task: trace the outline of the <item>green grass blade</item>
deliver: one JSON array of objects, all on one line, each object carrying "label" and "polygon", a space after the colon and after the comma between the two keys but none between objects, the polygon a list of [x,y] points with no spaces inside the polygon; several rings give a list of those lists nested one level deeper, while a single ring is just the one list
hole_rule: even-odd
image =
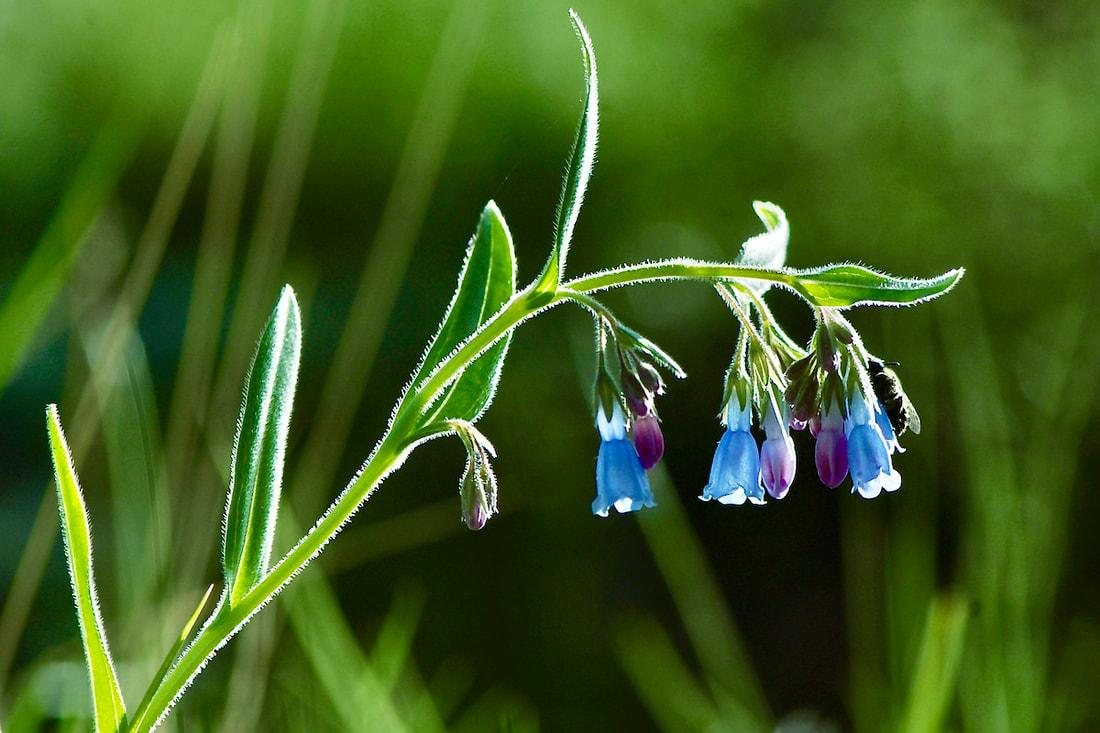
[{"label": "green grass blade", "polygon": [[595,161],[598,135],[598,78],[592,42],[586,29],[575,11],[570,10],[570,16],[578,37],[581,41],[584,58],[586,85],[585,105],[573,145],[558,206],[555,225],[554,248],[536,287],[536,291],[554,292],[562,277],[575,226]]},{"label": "green grass blade", "polygon": [[60,513],[66,553],[82,639],[89,671],[97,732],[117,731],[125,720],[126,712],[118,681],[111,658],[99,611],[93,572],[90,525],[68,446],[61,427],[56,404],[47,406],[48,429],[58,491]]},{"label": "green grass blade", "polygon": [[933,599],[928,611],[919,654],[902,717],[897,730],[901,733],[922,733],[942,730],[949,704],[954,697],[956,681],[960,666],[970,608],[965,598],[943,595]]},{"label": "green grass blade", "polygon": [[[617,652],[622,663],[622,668],[655,721],[660,731],[705,731],[726,729],[722,716],[703,685],[698,681],[664,629],[654,620],[646,615],[619,617],[612,628]],[[750,727],[727,728],[748,733],[766,730]]]},{"label": "green grass blade", "polygon": [[[715,709],[731,731],[765,731],[773,728],[772,713],[733,614],[723,599],[720,585],[697,535],[693,531],[685,509],[666,470],[659,465],[650,474],[652,485],[663,497],[660,511],[639,516],[639,527],[670,593],[711,697],[715,702]],[[656,656],[660,649],[658,637],[652,637],[654,645],[648,653]],[[660,666],[649,674],[662,675],[665,669]],[[652,661],[658,662],[660,657],[654,656]]]},{"label": "green grass blade", "polygon": [[54,300],[64,283],[91,226],[99,216],[136,146],[138,125],[133,116],[119,114],[99,132],[79,168],[59,208],[0,307],[0,392],[6,384],[19,364]]},{"label": "green grass blade", "polygon": [[[418,372],[435,367],[511,299],[515,292],[516,275],[515,256],[512,239],[504,218],[493,202],[489,202],[483,211],[474,235],[471,239],[456,291],[437,334],[426,351]],[[420,421],[422,426],[440,419],[458,419],[475,422],[491,403],[510,342],[510,333],[477,358],[457,379],[448,386]]]},{"label": "green grass blade", "polygon": [[267,571],[277,517],[289,423],[296,385],[301,347],[301,327],[299,309],[292,289],[287,285],[263,331],[247,380],[234,446],[225,524],[223,562],[227,596],[230,607],[255,586]]}]

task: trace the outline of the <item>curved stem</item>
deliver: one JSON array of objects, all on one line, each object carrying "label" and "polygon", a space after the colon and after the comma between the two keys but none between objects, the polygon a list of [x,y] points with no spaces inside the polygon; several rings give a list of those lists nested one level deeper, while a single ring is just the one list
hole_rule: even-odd
[{"label": "curved stem", "polygon": [[162,681],[159,687],[133,716],[130,732],[149,731],[164,716],[211,657],[261,608],[301,571],[325,546],[385,478],[399,468],[415,447],[435,436],[435,432],[414,431],[415,420],[470,363],[526,319],[570,299],[589,307],[604,308],[587,294],[622,285],[673,280],[726,280],[740,278],[776,282],[798,290],[793,276],[765,270],[689,260],[670,260],[631,266],[584,276],[564,284],[551,297],[530,287],[514,295],[504,306],[419,382],[411,384],[398,401],[386,432],[360,471],[312,527],[286,555],[272,567],[266,576],[232,607],[221,605]]},{"label": "curved stem", "polygon": [[562,284],[562,288],[588,293],[623,286],[651,282],[678,280],[749,280],[764,281],[779,284],[791,289],[812,301],[811,295],[807,293],[793,274],[784,272],[683,258],[678,258],[621,267],[586,275]]}]

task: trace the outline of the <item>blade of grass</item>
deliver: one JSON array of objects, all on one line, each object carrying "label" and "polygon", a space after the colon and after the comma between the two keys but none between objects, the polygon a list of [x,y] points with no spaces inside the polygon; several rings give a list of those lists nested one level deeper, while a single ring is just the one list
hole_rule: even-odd
[{"label": "blade of grass", "polygon": [[[182,345],[165,434],[167,472],[180,492],[193,502],[198,486],[216,487],[217,481],[193,481],[194,465],[201,427],[205,422],[233,267],[233,258],[245,196],[245,188],[259,107],[259,101],[272,13],[270,0],[251,0],[240,4],[234,30],[237,40],[231,47],[235,51],[227,61],[227,77],[215,137],[211,175],[202,230],[199,241]],[[220,501],[222,493],[211,491],[211,498]],[[184,556],[192,549],[184,548]]]},{"label": "blade of grass", "polygon": [[666,470],[659,466],[650,473],[651,485],[662,494],[662,511],[639,514],[639,525],[671,594],[707,683],[716,701],[731,701],[722,711],[723,717],[731,721],[735,730],[767,730],[772,727],[771,714],[761,686],[717,581],[707,561],[705,552],[692,530]]},{"label": "blade of grass", "polygon": [[[1054,605],[1069,536],[1071,496],[1079,481],[1078,455],[1094,405],[1078,396],[1096,391],[1100,351],[1091,329],[1100,305],[1084,280],[1066,287],[1069,297],[1056,318],[1045,312],[1036,316],[1035,328],[1042,333],[1045,367],[1035,377],[1031,404],[1003,397],[995,352],[975,296],[964,288],[954,314],[942,318],[942,330],[959,416],[960,433],[967,470],[964,548],[970,569],[967,580],[980,612],[973,621],[960,682],[960,699],[964,722],[979,730],[1039,730],[1049,715],[1051,654],[1055,635]],[[1028,448],[1022,452],[1007,429],[1009,425],[1021,426],[1020,443]]]},{"label": "blade of grass", "polygon": [[1016,567],[1012,557],[1026,540],[1022,535],[1019,472],[1008,426],[1017,424],[1000,389],[1000,375],[980,305],[970,288],[963,288],[952,302],[950,316],[938,309],[948,368],[959,419],[959,433],[966,474],[961,552],[970,571],[963,582],[981,610],[968,640],[967,667],[960,677],[960,704],[964,726],[975,731],[1028,730],[1020,706],[1031,707],[1027,690],[1013,689],[1011,659],[1031,658],[1031,620],[1026,610],[1028,560]]},{"label": "blade of grass", "polygon": [[64,542],[79,624],[90,678],[96,726],[98,732],[117,731],[126,719],[126,712],[99,611],[93,568],[90,525],[69,448],[65,440],[56,406],[51,404],[47,409],[48,428],[56,481]]},{"label": "blade of grass", "polygon": [[954,697],[956,680],[959,670],[970,608],[966,599],[948,595],[942,595],[933,599],[928,610],[917,663],[897,730],[901,733],[933,733],[942,730],[949,704]]},{"label": "blade of grass", "polygon": [[844,583],[845,616],[848,633],[849,665],[848,701],[855,733],[876,733],[884,729],[883,722],[890,719],[890,696],[886,642],[882,622],[885,617],[885,578],[884,563],[886,530],[879,510],[872,506],[841,501],[842,562]]},{"label": "blade of grass", "polygon": [[368,730],[372,728],[396,732],[410,730],[382,681],[360,650],[360,643],[349,628],[333,592],[324,578],[315,570],[302,575],[296,585],[283,595],[282,605],[287,611],[289,621],[316,675],[346,730]]},{"label": "blade of grass", "polygon": [[[278,123],[267,173],[263,183],[251,240],[242,270],[239,292],[226,339],[226,350],[213,393],[213,405],[232,404],[250,355],[248,347],[266,315],[266,307],[279,287],[279,271],[283,264],[323,96],[338,45],[346,9],[346,0],[313,0],[306,5],[300,48],[291,71],[282,115]],[[227,425],[220,430],[227,440],[233,429]]]},{"label": "blade of grass", "polygon": [[[710,698],[688,668],[663,628],[650,617],[618,618],[612,627],[622,667],[661,730],[668,731],[703,731],[717,728],[721,720],[721,716]],[[737,728],[746,732],[754,729]]]},{"label": "blade of grass", "polygon": [[[300,47],[291,72],[282,115],[278,123],[267,172],[263,182],[251,239],[246,252],[233,312],[225,341],[226,346],[211,391],[204,426],[209,446],[230,446],[234,428],[232,417],[222,406],[234,403],[251,354],[248,346],[262,326],[266,305],[271,302],[279,286],[278,273],[283,264],[287,245],[324,92],[338,44],[346,8],[346,0],[312,0],[305,8]],[[194,551],[188,553],[177,569],[180,578],[194,582],[205,574],[213,547],[213,529],[208,519],[216,501],[216,496],[196,495],[195,500],[180,506],[178,521],[183,537],[193,538]]]},{"label": "blade of grass", "polygon": [[[102,433],[111,491],[112,521],[112,549],[115,557],[126,559],[129,571],[115,575],[117,607],[138,615],[156,606],[162,591],[171,528],[164,487],[162,455],[153,382],[140,334],[130,331],[124,356],[115,373],[91,380],[97,390],[97,402],[101,405]],[[160,630],[156,624],[136,624],[127,629],[135,637],[147,634],[146,641],[157,639]],[[80,329],[89,363],[95,363],[99,338]],[[126,651],[125,641],[120,639],[119,649]]]}]

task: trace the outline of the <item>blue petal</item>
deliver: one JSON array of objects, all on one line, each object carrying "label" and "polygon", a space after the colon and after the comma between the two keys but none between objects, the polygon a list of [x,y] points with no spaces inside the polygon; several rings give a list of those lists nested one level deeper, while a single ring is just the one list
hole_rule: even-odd
[{"label": "blue petal", "polygon": [[655,505],[646,474],[638,455],[632,443],[625,439],[616,439],[601,442],[597,460],[597,497],[592,503],[592,512],[599,516],[607,516],[609,509],[613,506],[621,513],[638,510],[643,507],[651,507]]},{"label": "blue petal", "polygon": [[890,458],[887,444],[882,435],[875,427],[869,424],[854,426],[848,437],[848,453],[850,468],[854,489],[867,499],[877,496],[881,490],[894,491],[900,486],[901,478],[899,473],[894,470]]},{"label": "blue petal", "polygon": [[724,504],[743,504],[747,499],[757,503],[764,503],[764,492],[760,482],[760,456],[757,444],[749,432],[742,430],[727,429],[720,441],[714,456],[710,474],[710,481],[705,488],[701,498],[705,500],[715,499]]}]

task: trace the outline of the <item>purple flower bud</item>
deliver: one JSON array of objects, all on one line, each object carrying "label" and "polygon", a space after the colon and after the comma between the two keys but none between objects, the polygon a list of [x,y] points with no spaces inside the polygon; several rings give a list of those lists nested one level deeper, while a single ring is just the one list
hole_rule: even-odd
[{"label": "purple flower bud", "polygon": [[634,445],[644,469],[649,470],[659,461],[663,454],[664,446],[663,435],[658,420],[653,414],[649,413],[634,420],[632,429]]},{"label": "purple flower bud", "polygon": [[487,522],[489,514],[484,504],[479,502],[470,513],[466,514],[464,518],[469,529],[475,531],[481,530]]},{"label": "purple flower bud", "polygon": [[466,469],[460,484],[460,501],[462,517],[469,529],[476,531],[483,528],[492,514],[496,513],[496,501],[497,489],[495,476],[489,466],[481,461],[470,458],[467,462]]},{"label": "purple flower bud", "polygon": [[633,415],[639,417],[646,415],[650,412],[649,396],[641,384],[634,376],[629,373],[625,373],[622,380],[623,388],[623,395],[626,401],[628,408]]},{"label": "purple flower bud", "polygon": [[823,484],[830,488],[835,488],[843,482],[847,475],[849,469],[847,440],[843,432],[838,430],[830,430],[819,433],[815,450],[815,461],[819,477]]},{"label": "purple flower bud", "polygon": [[781,421],[773,405],[765,416],[764,423],[766,438],[761,448],[760,461],[763,484],[773,498],[780,499],[785,496],[794,478],[796,466],[794,444],[785,426],[787,421]]},{"label": "purple flower bud", "polygon": [[843,429],[844,421],[837,406],[833,403],[823,417],[819,417],[819,429],[815,451],[815,462],[820,480],[829,488],[836,488],[845,479],[849,468],[847,439]]},{"label": "purple flower bud", "polygon": [[638,367],[638,377],[645,389],[652,394],[663,394],[665,390],[664,382],[659,372],[652,365],[647,362],[641,361]]}]

